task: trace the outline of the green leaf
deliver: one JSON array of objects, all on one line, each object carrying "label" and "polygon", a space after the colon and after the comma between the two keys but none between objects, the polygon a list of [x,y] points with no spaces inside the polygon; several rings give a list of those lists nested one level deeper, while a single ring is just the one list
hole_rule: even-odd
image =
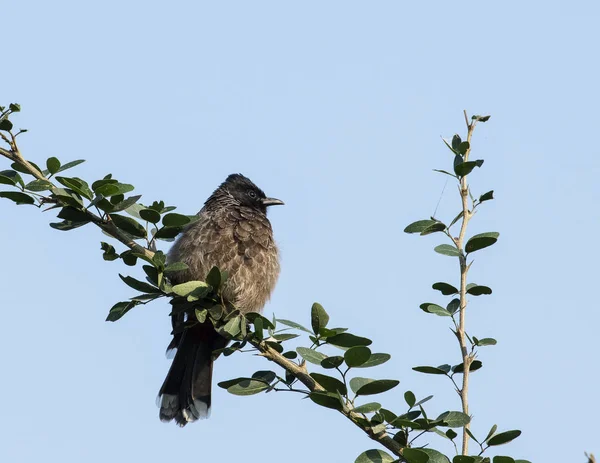
[{"label": "green leaf", "polygon": [[246,314],[246,317],[250,323],[255,323],[260,319],[263,326],[267,329],[275,330],[275,326],[270,320],[256,312],[251,312]]},{"label": "green leaf", "polygon": [[125,210],[133,205],[137,203],[142,196],[140,195],[137,195],[124,199],[113,206],[111,211],[108,212],[117,212]]},{"label": "green leaf", "polygon": [[156,239],[170,240],[174,239],[182,230],[182,228],[180,227],[161,227],[156,233],[154,236]]},{"label": "green leaf", "polygon": [[457,151],[462,141],[461,137],[457,134],[455,134],[452,139],[451,144],[452,150]]},{"label": "green leaf", "polygon": [[84,224],[90,222],[90,218],[82,211],[72,207],[69,206],[62,208],[57,217],[68,221],[80,223]]},{"label": "green leaf", "polygon": [[364,346],[356,346],[348,349],[344,354],[344,359],[348,367],[358,367],[362,365],[369,360],[371,356],[371,352],[369,348]]},{"label": "green leaf", "polygon": [[59,160],[55,157],[51,157],[47,159],[46,164],[49,173],[53,175],[58,172],[61,166],[61,164]]},{"label": "green leaf", "polygon": [[461,142],[457,148],[457,150],[460,154],[464,156],[470,147],[470,145],[468,141],[463,141],[465,142]]},{"label": "green leaf", "polygon": [[491,428],[486,437],[484,440],[484,442],[486,441],[496,433],[497,429],[497,425],[495,423]]},{"label": "green leaf", "polygon": [[347,390],[345,385],[339,380],[333,377],[317,373],[311,373],[310,376],[322,386],[326,390],[333,393],[338,392],[343,395],[347,395]]},{"label": "green leaf", "polygon": [[221,285],[221,273],[218,267],[214,266],[213,266],[209,272],[206,277],[206,283],[214,288],[218,290]]},{"label": "green leaf", "polygon": [[208,313],[207,309],[195,309],[195,316],[199,323],[203,323],[207,320],[206,319]]},{"label": "green leaf", "polygon": [[10,103],[9,106],[9,110],[16,113],[21,111],[21,107],[19,104],[15,103]]},{"label": "green leaf", "polygon": [[[34,174],[30,172],[29,168],[25,166],[18,162],[15,162],[11,164],[12,169],[21,173],[34,176]],[[34,163],[30,161],[29,160],[29,164],[34,167],[35,170],[41,174],[42,174],[42,170]]]},{"label": "green leaf", "polygon": [[113,322],[118,320],[130,310],[137,305],[138,305],[138,301],[122,301],[124,302],[119,302],[113,306],[110,310],[108,315],[105,321],[111,321]]},{"label": "green leaf", "polygon": [[277,323],[278,322],[286,326],[300,330],[310,334],[312,334],[312,332],[301,325],[295,322],[289,320],[283,319],[277,319]]},{"label": "green leaf", "polygon": [[408,225],[404,230],[405,233],[410,233],[408,234],[416,233],[420,233],[427,228],[437,223],[436,221],[432,220],[419,220]]},{"label": "green leaf", "polygon": [[101,250],[103,250],[103,259],[106,261],[113,261],[119,258],[119,255],[115,252],[115,248],[111,245],[105,242],[101,242]]},{"label": "green leaf", "polygon": [[[493,338],[484,338],[482,339],[477,339],[475,343],[478,346],[487,346],[496,345],[497,343],[497,341]],[[476,339],[475,336],[474,339]]]},{"label": "green leaf", "polygon": [[225,325],[221,327],[221,330],[217,330],[222,334],[226,334],[228,338],[229,337],[233,338],[237,336],[241,331],[241,325],[242,321],[241,316],[237,316],[230,319]]},{"label": "green leaf", "polygon": [[423,236],[438,232],[442,232],[446,229],[446,225],[441,222],[435,222],[435,223],[425,228],[420,234],[420,236]]},{"label": "green leaf", "polygon": [[458,455],[453,458],[453,463],[479,463],[483,459],[482,457],[466,456]]},{"label": "green leaf", "polygon": [[465,247],[465,252],[469,253],[488,247],[494,244],[497,240],[500,234],[496,232],[488,232],[486,233],[478,234],[470,238],[467,243]]},{"label": "green leaf", "polygon": [[457,178],[456,175],[453,174],[445,170],[436,169],[432,169],[436,172],[442,173],[450,176],[454,178]]},{"label": "green leaf", "polygon": [[445,433],[446,437],[451,440],[452,440],[458,436],[458,434],[454,431],[452,429],[448,429]]},{"label": "green leaf", "polygon": [[403,452],[403,456],[407,463],[427,463],[430,461],[428,456],[422,449],[404,448]]},{"label": "green leaf", "polygon": [[340,356],[331,356],[322,360],[320,363],[321,366],[326,369],[333,369],[339,367],[344,361],[344,357]]},{"label": "green leaf", "polygon": [[171,272],[171,273],[175,272],[184,271],[189,269],[188,265],[183,262],[173,262],[175,263],[171,263],[165,267],[164,272],[166,273]]},{"label": "green leaf", "polygon": [[437,421],[441,420],[443,422],[440,426],[452,428],[457,428],[462,427],[470,423],[470,419],[469,415],[461,412],[455,411],[447,411],[438,416]]},{"label": "green leaf", "polygon": [[419,449],[419,451],[426,453],[429,458],[428,462],[431,463],[450,463],[449,459],[444,455],[438,451],[433,449],[425,448]]},{"label": "green leaf", "polygon": [[477,115],[473,115],[471,119],[475,121],[483,122],[487,122],[490,118],[492,116],[488,115],[484,116]]},{"label": "green leaf", "polygon": [[489,446],[495,446],[505,444],[515,439],[521,435],[521,430],[509,430],[511,431],[506,431],[495,435],[486,441]]},{"label": "green leaf", "polygon": [[[371,449],[360,454],[356,459],[354,463],[390,463],[397,460],[391,456],[386,452],[382,450],[378,449]],[[410,463],[426,463],[428,460],[409,462]]]},{"label": "green leaf", "polygon": [[427,366],[418,366],[411,368],[415,371],[427,374],[444,375],[448,373],[442,369],[437,367]]},{"label": "green leaf", "polygon": [[161,216],[159,213],[151,209],[144,209],[140,210],[139,214],[142,219],[155,224],[159,222],[160,222]]},{"label": "green leaf", "polygon": [[448,226],[448,229],[453,226],[456,222],[462,218],[464,213],[463,211],[462,211],[457,214],[457,215]]},{"label": "green leaf", "polygon": [[420,307],[424,312],[434,314],[440,316],[451,316],[450,312],[447,311],[447,310],[440,306],[436,304],[430,303],[424,303],[420,305]]},{"label": "green leaf", "polygon": [[274,334],[273,337],[276,341],[280,342],[284,342],[298,337],[300,336],[297,334],[286,333],[283,333],[279,334]]},{"label": "green leaf", "polygon": [[381,409],[381,404],[375,402],[371,402],[356,407],[354,410],[357,413],[362,413],[364,414],[369,413],[376,412]]},{"label": "green leaf", "polygon": [[474,285],[467,289],[467,293],[473,295],[473,296],[488,295],[492,294],[492,289],[486,286],[484,286]]},{"label": "green leaf", "polygon": [[329,320],[329,317],[327,313],[324,309],[320,304],[315,302],[312,306],[311,311],[311,324],[314,334],[319,335],[320,329],[326,327]]},{"label": "green leaf", "polygon": [[50,182],[45,180],[34,180],[25,185],[25,189],[33,192],[48,191],[52,189],[54,185]]},{"label": "green leaf", "polygon": [[5,184],[13,186],[17,186],[19,184],[24,187],[24,183],[19,173],[13,170],[6,170],[0,172],[0,184]]},{"label": "green leaf", "polygon": [[69,162],[63,165],[58,169],[56,173],[62,172],[66,170],[76,166],[86,161],[84,160],[80,159],[82,160],[77,160]]},{"label": "green leaf", "polygon": [[416,401],[416,398],[413,392],[411,391],[406,391],[404,395],[404,398],[408,406],[411,408],[415,405]]},{"label": "green leaf", "polygon": [[137,262],[138,256],[130,250],[127,250],[120,254],[121,258],[126,265],[131,266],[135,266]]},{"label": "green leaf", "polygon": [[34,198],[26,194],[21,192],[8,191],[2,191],[0,194],[0,198],[5,198],[13,201],[18,205],[26,204],[27,205],[31,205],[35,204]]},{"label": "green leaf", "polygon": [[147,283],[138,280],[134,278],[129,276],[125,277],[119,273],[119,277],[120,277],[124,283],[136,290],[145,293],[160,293],[159,289]]},{"label": "green leaf", "polygon": [[455,257],[459,256],[462,254],[460,252],[455,246],[447,244],[442,244],[442,245],[435,246],[434,251],[443,255]]},{"label": "green leaf", "polygon": [[49,225],[53,228],[62,231],[68,231],[73,229],[78,228],[86,224],[85,222],[73,222],[65,220],[65,221],[57,223],[50,223]]},{"label": "green leaf", "polygon": [[201,281],[193,280],[195,281],[190,281],[180,284],[173,286],[172,290],[176,295],[184,297],[189,295],[193,292],[201,288],[209,290],[208,286],[205,282]]},{"label": "green leaf", "polygon": [[106,198],[113,196],[127,193],[133,190],[134,186],[129,184],[115,183],[105,183],[101,185],[94,188],[94,192],[98,195],[102,195]]},{"label": "green leaf", "polygon": [[383,380],[373,380],[365,384],[359,388],[354,392],[358,395],[370,395],[382,393],[387,391],[395,387],[399,384],[399,380],[393,380],[385,379]]},{"label": "green leaf", "polygon": [[515,461],[513,458],[506,456],[495,456],[493,459],[493,463],[515,463]]},{"label": "green leaf", "polygon": [[455,298],[447,305],[447,309],[450,314],[454,314],[460,307],[460,299],[456,298]]},{"label": "green leaf", "polygon": [[289,351],[282,354],[285,358],[292,359],[298,358],[296,357],[298,356],[297,352],[293,351]]},{"label": "green leaf", "polygon": [[485,162],[482,160],[478,160],[474,161],[468,161],[459,163],[454,166],[454,170],[457,176],[463,177],[469,174],[476,167],[480,167]]},{"label": "green leaf", "polygon": [[[482,366],[482,362],[478,360],[474,360],[471,364],[469,370],[471,372],[475,371],[481,368]],[[465,364],[461,363],[452,367],[452,371],[455,373],[463,373],[464,371],[464,365]]]},{"label": "green leaf", "polygon": [[343,408],[342,404],[338,396],[331,393],[315,392],[311,392],[308,397],[315,403],[321,406],[337,410],[342,410]]},{"label": "green leaf", "polygon": [[88,185],[85,181],[81,179],[76,177],[70,178],[57,176],[55,178],[58,182],[82,196],[90,200],[93,198],[93,194]]},{"label": "green leaf", "polygon": [[144,227],[138,222],[130,217],[124,216],[117,214],[110,214],[110,218],[117,227],[122,230],[137,238],[146,238],[146,231]]},{"label": "green leaf", "polygon": [[13,126],[12,122],[8,119],[3,119],[1,120],[0,121],[0,130],[9,132],[8,131],[12,130]]},{"label": "green leaf", "polygon": [[342,347],[367,346],[373,343],[370,339],[353,335],[349,333],[342,333],[337,335],[327,338],[327,343],[337,346]]},{"label": "green leaf", "polygon": [[296,350],[302,357],[305,360],[316,365],[320,365],[323,360],[328,357],[326,355],[313,349],[305,348],[307,347],[298,347]]},{"label": "green leaf", "polygon": [[268,384],[260,380],[250,379],[244,379],[239,382],[228,387],[227,391],[232,394],[241,396],[245,396],[257,394],[269,388]]},{"label": "green leaf", "polygon": [[450,295],[457,294],[459,290],[452,285],[447,283],[442,282],[438,282],[434,284],[433,283],[432,288],[439,291],[444,295]]},{"label": "green leaf", "polygon": [[193,220],[188,216],[183,215],[175,213],[169,213],[162,218],[162,222],[165,227],[176,227],[185,226]]},{"label": "green leaf", "polygon": [[427,402],[433,398],[433,395],[430,395],[420,400],[416,403],[415,403],[414,407],[420,406],[421,405]]},{"label": "green leaf", "polygon": [[485,193],[479,197],[479,201],[480,203],[486,201],[494,199],[493,196],[493,190],[492,190]]},{"label": "green leaf", "polygon": [[464,428],[465,431],[473,440],[479,444],[480,443],[477,439],[469,429],[470,428]]},{"label": "green leaf", "polygon": [[366,368],[375,366],[380,365],[388,361],[391,357],[389,354],[385,353],[373,353],[375,354],[371,354],[370,358],[364,363],[359,366],[355,367],[356,368]]}]

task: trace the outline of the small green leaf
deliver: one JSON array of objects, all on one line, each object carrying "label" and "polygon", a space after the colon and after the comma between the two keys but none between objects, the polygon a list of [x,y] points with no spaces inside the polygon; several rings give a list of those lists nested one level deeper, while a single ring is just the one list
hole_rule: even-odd
[{"label": "small green leaf", "polygon": [[8,119],[3,119],[1,120],[0,121],[0,130],[9,132],[8,131],[12,130],[13,126],[12,122]]},{"label": "small green leaf", "polygon": [[348,333],[342,333],[337,335],[327,338],[327,343],[330,344],[341,347],[345,347],[348,348],[356,346],[367,346],[373,343],[371,340],[367,338],[356,336],[352,334]]},{"label": "small green leaf", "polygon": [[369,360],[371,356],[371,352],[369,348],[364,346],[356,346],[348,349],[344,354],[344,359],[348,367],[358,367],[362,365]]},{"label": "small green leaf", "polygon": [[420,307],[424,312],[434,314],[440,316],[451,316],[450,312],[442,307],[436,304],[430,303],[424,303],[420,305]]},{"label": "small green leaf", "polygon": [[486,201],[494,199],[493,196],[493,190],[492,190],[485,193],[479,197],[479,201],[480,203]]},{"label": "small green leaf", "polygon": [[176,295],[185,297],[187,296],[196,290],[200,288],[208,288],[208,286],[205,282],[201,281],[189,281],[184,283],[173,286],[172,290]]},{"label": "small green leaf", "polygon": [[[354,463],[390,463],[396,461],[396,459],[383,450],[377,449],[371,449],[360,454],[356,459]],[[418,461],[409,461],[409,463],[426,463],[427,460]],[[407,450],[412,450],[411,448]]]},{"label": "small green leaf", "polygon": [[25,189],[33,192],[48,191],[52,189],[54,185],[50,182],[45,180],[34,180],[25,185]]},{"label": "small green leaf", "polygon": [[484,116],[477,115],[473,115],[471,119],[475,121],[483,122],[487,122],[490,118],[492,116],[488,115]]},{"label": "small green leaf", "polygon": [[429,456],[421,449],[405,448],[403,451],[403,456],[407,463],[429,463]]},{"label": "small green leaf", "polygon": [[470,161],[462,162],[454,166],[454,171],[458,177],[463,177],[467,175],[472,172],[475,167],[479,167],[483,164],[483,160],[477,160],[475,161]]},{"label": "small green leaf", "polygon": [[338,396],[331,393],[315,392],[311,392],[308,397],[315,403],[321,406],[337,410],[342,410],[343,408]]},{"label": "small green leaf", "polygon": [[469,415],[461,412],[455,411],[447,411],[438,416],[437,421],[441,420],[443,423],[439,426],[454,428],[462,427],[470,423],[470,419]]},{"label": "small green leaf", "polygon": [[162,218],[162,222],[165,227],[177,227],[184,226],[191,222],[192,218],[181,214],[173,213],[169,213]]},{"label": "small green leaf", "polygon": [[78,209],[71,207],[67,206],[62,209],[57,216],[57,217],[68,221],[80,223],[84,224],[90,221],[90,218],[86,214],[86,213]]},{"label": "small green leaf", "polygon": [[144,209],[140,210],[139,214],[142,219],[155,224],[159,222],[160,222],[161,216],[159,213],[151,209]]},{"label": "small green leaf", "polygon": [[199,323],[203,323],[206,321],[207,313],[208,313],[207,309],[195,309],[195,316]]},{"label": "small green leaf", "polygon": [[459,290],[452,285],[447,283],[442,282],[438,282],[434,284],[433,283],[432,288],[439,291],[444,295],[450,295],[457,294]]},{"label": "small green leaf", "polygon": [[145,293],[160,293],[159,289],[147,283],[138,280],[134,278],[129,276],[125,277],[119,273],[119,277],[120,277],[124,283],[136,290]]},{"label": "small green leaf", "polygon": [[124,302],[119,302],[113,306],[110,310],[108,315],[105,321],[111,321],[113,322],[118,320],[130,310],[138,304],[138,301],[122,301]]},{"label": "small green leaf", "polygon": [[450,176],[454,178],[457,178],[456,175],[453,174],[445,170],[436,169],[432,169],[436,172],[442,173]]},{"label": "small green leaf", "polygon": [[493,463],[515,463],[515,461],[512,457],[504,456],[494,456],[493,461]]},{"label": "small green leaf", "polygon": [[345,385],[339,380],[333,377],[317,373],[311,373],[310,376],[322,386],[326,391],[334,393],[338,392],[343,395],[347,395],[347,390]]},{"label": "small green leaf", "polygon": [[459,147],[462,142],[462,141],[461,137],[457,134],[455,134],[452,139],[451,144],[451,146],[454,151],[458,151]]},{"label": "small green leaf", "polygon": [[460,307],[460,299],[456,298],[455,298],[447,305],[447,309],[450,314],[454,314]]},{"label": "small green leaf", "polygon": [[411,368],[415,371],[427,374],[444,375],[448,373],[442,369],[437,367],[427,366],[418,366]]},{"label": "small green leaf", "polygon": [[289,320],[283,319],[277,319],[277,323],[278,322],[289,327],[297,329],[303,331],[307,333],[312,334],[312,332],[301,325],[295,322]]},{"label": "small green leaf", "polygon": [[93,198],[93,194],[88,185],[85,181],[81,179],[76,177],[71,178],[58,176],[54,178],[58,181],[58,182],[82,196],[90,200]]},{"label": "small green leaf", "polygon": [[415,405],[416,401],[416,398],[413,392],[411,391],[406,391],[404,395],[405,400],[408,406],[411,408]]},{"label": "small green leaf", "polygon": [[420,451],[426,454],[429,458],[428,463],[450,463],[449,459],[444,455],[438,451],[433,449],[427,448],[421,448]]},{"label": "small green leaf", "polygon": [[5,184],[15,186],[19,184],[24,187],[24,183],[19,173],[13,170],[6,170],[0,172],[0,184]]},{"label": "small green leaf", "polygon": [[56,173],[62,172],[66,170],[76,166],[86,161],[84,160],[76,160],[67,163],[63,165],[58,169]]},{"label": "small green leaf", "polygon": [[492,294],[492,289],[486,286],[474,285],[467,289],[467,293],[473,295],[473,296],[488,295]]},{"label": "small green leaf", "polygon": [[239,382],[228,387],[227,391],[232,394],[241,396],[245,396],[257,394],[269,388],[269,385],[263,381],[251,379],[244,379]]},{"label": "small green leaf", "polygon": [[387,391],[395,387],[399,384],[399,380],[393,380],[385,379],[383,380],[374,380],[367,383],[363,385],[354,392],[358,395],[370,395],[382,393]]},{"label": "small green leaf", "polygon": [[182,227],[162,227],[155,233],[154,237],[158,239],[166,240],[167,241],[172,240],[182,231]]},{"label": "small green leaf", "polygon": [[344,357],[340,356],[331,356],[322,360],[320,363],[321,366],[326,369],[333,369],[339,367],[344,361]]},{"label": "small green leaf", "polygon": [[323,360],[328,357],[326,355],[313,349],[305,348],[307,347],[298,347],[296,350],[302,357],[305,360],[316,365],[320,365]]},{"label": "small green leaf", "polygon": [[119,256],[116,252],[114,247],[111,245],[105,242],[101,242],[101,250],[103,250],[103,259],[106,261],[113,261],[119,258]]},{"label": "small green leaf", "polygon": [[283,333],[279,334],[274,334],[273,337],[276,341],[280,342],[284,342],[298,337],[300,336],[298,334],[286,333]]},{"label": "small green leaf", "polygon": [[423,236],[438,232],[442,232],[446,229],[446,225],[440,222],[435,222],[435,223],[427,227],[422,231],[421,230],[420,236]]},{"label": "small green leaf", "polygon": [[363,413],[363,414],[375,412],[379,411],[381,408],[381,404],[375,402],[371,402],[356,407],[354,410],[357,413]]},{"label": "small green leaf", "polygon": [[452,440],[458,436],[458,435],[454,430],[450,429],[448,429],[445,433],[445,434],[448,439]]},{"label": "small green leaf", "polygon": [[405,233],[410,233],[408,234],[416,233],[420,233],[427,228],[437,223],[436,221],[432,220],[422,220],[411,223],[404,230]]},{"label": "small green leaf", "polygon": [[73,229],[78,228],[86,224],[85,222],[73,222],[65,220],[65,221],[57,223],[50,223],[49,225],[53,228],[62,231],[68,231]]},{"label": "small green leaf", "polygon": [[356,368],[366,368],[375,366],[380,365],[388,361],[391,357],[389,354],[385,353],[373,353],[367,361],[359,366],[355,367]]},{"label": "small green leaf", "polygon": [[496,232],[488,232],[486,233],[478,234],[470,238],[467,243],[465,247],[465,252],[470,253],[488,247],[494,244],[497,240],[500,234]]},{"label": "small green leaf", "polygon": [[11,191],[0,191],[0,198],[4,198],[14,201],[18,206],[23,204],[27,205],[31,205],[35,204],[34,198],[24,193]]},{"label": "small green leaf", "polygon": [[[114,204],[111,211],[108,212],[117,212],[125,210],[133,205],[137,203],[142,196],[140,195],[136,195],[128,198],[124,199],[116,204]],[[99,196],[97,197],[101,197],[103,196]]]},{"label": "small green leaf", "polygon": [[443,255],[455,257],[459,256],[462,254],[460,252],[455,246],[447,244],[442,244],[442,245],[435,246],[434,251]]},{"label": "small green leaf", "polygon": [[110,218],[117,227],[133,236],[137,238],[146,238],[146,230],[140,223],[133,219],[129,217],[124,216],[117,214],[110,214]]},{"label": "small green leaf", "polygon": [[129,184],[115,183],[106,183],[93,189],[97,195],[101,195],[107,198],[112,196],[124,194],[134,190],[134,186]]},{"label": "small green leaf", "polygon": [[183,262],[173,262],[175,263],[171,263],[165,267],[164,271],[165,273],[172,272],[176,272],[188,270],[188,265]]},{"label": "small green leaf", "polygon": [[465,142],[461,142],[458,147],[457,150],[460,154],[464,156],[470,147],[470,145],[468,141],[463,141]]},{"label": "small green leaf", "polygon": [[495,435],[486,441],[489,446],[495,446],[505,444],[515,439],[521,435],[521,430],[509,430],[511,431],[506,431]]},{"label": "small green leaf", "polygon": [[61,164],[59,160],[55,157],[51,157],[47,159],[46,164],[49,173],[53,175],[58,172],[61,166]]},{"label": "small green leaf", "polygon": [[[478,360],[474,360],[471,364],[469,370],[471,372],[475,371],[481,368],[482,368],[482,362]],[[461,363],[452,367],[452,371],[455,373],[463,373],[464,371],[464,365],[465,364]]]},{"label": "small green leaf", "polygon": [[329,320],[329,317],[327,313],[324,309],[320,304],[315,302],[312,306],[311,311],[311,325],[315,334],[318,335],[321,329],[326,327]]}]

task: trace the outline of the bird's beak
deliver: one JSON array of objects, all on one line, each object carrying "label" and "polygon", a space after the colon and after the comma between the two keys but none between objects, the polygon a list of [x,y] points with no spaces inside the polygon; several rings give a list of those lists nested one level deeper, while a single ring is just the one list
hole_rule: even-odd
[{"label": "bird's beak", "polygon": [[284,202],[278,199],[274,198],[265,198],[261,201],[263,205],[269,207],[267,206],[280,205],[284,205]]}]

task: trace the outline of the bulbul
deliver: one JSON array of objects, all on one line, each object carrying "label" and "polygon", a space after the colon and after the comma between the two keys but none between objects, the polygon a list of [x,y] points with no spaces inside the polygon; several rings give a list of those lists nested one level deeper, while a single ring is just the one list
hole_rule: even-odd
[{"label": "bulbul", "polygon": [[[167,262],[183,262],[189,266],[187,270],[170,275],[172,285],[192,280],[205,280],[208,272],[215,266],[229,274],[222,292],[223,296],[243,313],[260,312],[269,298],[275,286],[280,270],[278,251],[267,215],[267,207],[284,204],[281,200],[269,197],[249,179],[240,174],[231,174],[210,196],[198,214],[199,219],[187,227],[179,237],[168,254]],[[181,427],[200,418],[207,418],[210,413],[213,360],[213,351],[225,347],[229,341],[216,332],[210,320],[196,324],[180,332],[175,329],[185,321],[182,315],[173,315],[174,336],[169,347],[177,350],[168,374],[159,392],[160,411],[159,418],[166,423],[174,419]]]}]

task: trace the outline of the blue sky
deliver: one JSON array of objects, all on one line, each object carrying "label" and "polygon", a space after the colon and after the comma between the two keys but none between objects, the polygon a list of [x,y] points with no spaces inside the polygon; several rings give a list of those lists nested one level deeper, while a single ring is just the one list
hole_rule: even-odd
[{"label": "blue sky", "polygon": [[[308,323],[311,302],[320,301],[330,314],[333,324],[374,339],[374,349],[394,356],[368,375],[402,380],[400,386],[380,398],[391,409],[403,408],[402,392],[411,389],[419,398],[434,393],[431,410],[460,409],[458,399],[445,380],[412,372],[412,366],[459,362],[459,352],[444,319],[425,314],[417,307],[424,301],[443,301],[430,287],[435,281],[459,282],[456,261],[431,252],[442,238],[404,235],[404,225],[432,214],[446,180],[431,169],[448,168],[451,158],[439,137],[465,132],[462,110],[493,116],[475,130],[473,156],[487,161],[471,178],[474,194],[494,189],[497,200],[485,204],[472,222],[470,233],[500,231],[499,244],[476,255],[471,280],[494,288],[493,296],[472,298],[467,329],[478,337],[497,337],[499,345],[479,351],[485,368],[471,377],[471,405],[475,435],[485,435],[494,422],[502,429],[522,429],[523,436],[497,452],[535,461],[584,461],[583,451],[600,453],[598,425],[598,360],[597,245],[600,161],[597,138],[600,72],[597,57],[599,9],[595,2],[322,2],[139,2],[19,1],[4,5],[0,103],[18,102],[24,107],[15,124],[30,129],[21,139],[23,155],[41,164],[48,157],[88,160],[72,173],[93,181],[109,172],[133,185],[146,203],[159,198],[193,214],[228,173],[241,172],[287,205],[269,214],[282,252],[282,275],[266,314]],[[284,393],[243,398],[214,389],[212,419],[182,429],[159,422],[154,399],[169,365],[163,354],[169,339],[168,307],[159,303],[135,309],[118,323],[104,323],[109,306],[132,295],[116,274],[132,272],[120,262],[103,263],[98,243],[106,238],[91,226],[64,234],[46,226],[53,214],[0,200],[0,239],[3,258],[0,337],[2,410],[0,460],[13,462],[200,461],[349,461],[375,445],[339,415]],[[237,355],[217,361],[214,382],[272,367],[260,359]],[[437,215],[450,220],[459,209],[456,189],[447,185]]]}]

